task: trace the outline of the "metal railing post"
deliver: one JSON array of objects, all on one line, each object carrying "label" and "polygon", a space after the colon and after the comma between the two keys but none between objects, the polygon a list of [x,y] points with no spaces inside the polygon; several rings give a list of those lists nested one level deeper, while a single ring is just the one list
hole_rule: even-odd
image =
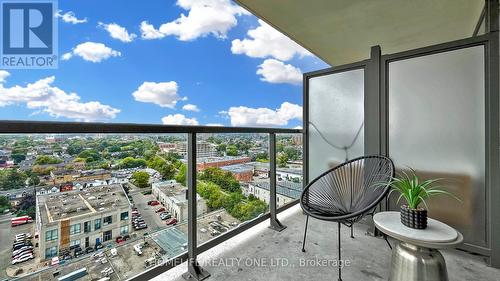
[{"label": "metal railing post", "polygon": [[185,280],[203,280],[209,277],[210,275],[207,271],[200,267],[197,261],[197,195],[196,182],[197,184],[196,176],[197,168],[196,161],[197,159],[196,133],[188,133],[188,144],[187,148],[188,154],[187,172],[188,200],[188,271],[182,275]]},{"label": "metal railing post", "polygon": [[270,168],[270,205],[269,203],[270,211],[270,224],[269,228],[277,231],[281,231],[286,228],[277,218],[277,193],[276,186],[277,188],[276,179],[276,133],[269,133],[269,146]]}]

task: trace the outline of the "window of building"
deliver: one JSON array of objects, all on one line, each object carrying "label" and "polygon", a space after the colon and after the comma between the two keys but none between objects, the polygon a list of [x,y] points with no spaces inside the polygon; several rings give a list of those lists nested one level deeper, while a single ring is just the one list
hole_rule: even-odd
[{"label": "window of building", "polygon": [[53,247],[46,248],[45,254],[45,258],[47,259],[57,256],[57,246],[53,246]]},{"label": "window of building", "polygon": [[101,219],[99,218],[100,219],[96,219],[94,222],[94,228],[95,230],[99,230],[101,227]]},{"label": "window of building", "polygon": [[50,230],[46,231],[46,241],[52,241],[58,239],[58,230],[56,229],[52,229],[54,230]]},{"label": "window of building", "polygon": [[129,214],[128,211],[126,212],[122,212],[120,215],[121,220],[124,221],[122,220],[127,220],[129,218]]},{"label": "window of building", "polygon": [[112,216],[106,216],[108,217],[104,217],[103,221],[103,225],[107,225],[112,223]]},{"label": "window of building", "polygon": [[76,240],[74,240],[70,241],[70,247],[78,245],[80,245],[80,240],[78,239]]},{"label": "window of building", "polygon": [[127,225],[125,226],[121,226],[120,229],[120,235],[124,235],[129,233],[129,226]]},{"label": "window of building", "polygon": [[84,223],[84,233],[87,233],[91,231],[91,222],[89,221],[85,222]]},{"label": "window of building", "polygon": [[103,235],[103,241],[108,241],[112,239],[112,232],[110,229],[109,231],[105,231]]},{"label": "window of building", "polygon": [[81,231],[81,224],[80,223],[76,224],[70,225],[70,235],[79,234]]}]

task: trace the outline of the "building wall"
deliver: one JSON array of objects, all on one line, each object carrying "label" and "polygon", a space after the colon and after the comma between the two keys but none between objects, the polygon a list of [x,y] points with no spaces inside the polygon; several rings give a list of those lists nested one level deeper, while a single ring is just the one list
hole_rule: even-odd
[{"label": "building wall", "polygon": [[[187,220],[188,216],[188,205],[186,200],[185,193],[174,195],[169,195],[164,192],[159,186],[161,186],[161,183],[156,183],[152,185],[152,193],[157,200],[165,207],[167,211],[171,213],[172,217],[177,219],[179,221],[183,221]],[[198,195],[197,202],[197,215],[199,216],[207,213],[207,208],[205,200]],[[172,185],[180,186],[180,183],[172,183]],[[180,198],[185,199],[181,201],[180,202]]]},{"label": "building wall", "polygon": [[197,163],[197,170],[200,171],[210,167],[214,167],[219,168],[224,166],[228,166],[238,164],[250,163],[251,159],[250,157],[241,157],[239,158],[233,159],[229,159],[217,161],[207,162],[201,162]]},{"label": "building wall", "polygon": [[251,170],[246,171],[237,173],[235,173],[231,172],[235,178],[239,181],[246,182],[251,182],[253,179],[253,171]]},{"label": "building wall", "polygon": [[[94,247],[98,241],[104,244],[108,242],[113,241],[116,237],[121,235],[121,226],[128,226],[128,233],[132,232],[131,219],[131,206],[126,206],[118,209],[108,210],[98,213],[93,213],[75,218],[71,218],[50,223],[39,223],[39,217],[37,217],[37,229],[39,229],[39,253],[42,260],[46,255],[46,249],[53,247],[57,247],[57,254],[62,249],[69,247],[73,243],[77,242],[81,245],[82,249],[85,249],[86,238],[88,237],[90,247]],[[57,230],[57,238],[48,242],[46,236],[48,230]],[[76,224],[80,224],[80,233],[70,234],[70,226]],[[105,231],[111,231],[111,239],[107,241],[103,241],[103,236]],[[112,223],[104,226],[104,217],[112,216]],[[84,223],[90,220],[90,232],[84,232]],[[97,231],[95,228],[95,221],[99,219],[102,221],[100,223],[101,227]],[[121,220],[121,213],[128,212],[128,218],[124,220]]]},{"label": "building wall", "polygon": [[[248,194],[252,194],[259,199],[267,203],[268,205],[270,202],[270,191],[266,189],[260,188],[261,187],[255,185],[249,184],[247,190]],[[277,196],[277,203],[280,205],[288,204],[288,203],[293,201],[296,199],[288,197],[278,193]]]}]

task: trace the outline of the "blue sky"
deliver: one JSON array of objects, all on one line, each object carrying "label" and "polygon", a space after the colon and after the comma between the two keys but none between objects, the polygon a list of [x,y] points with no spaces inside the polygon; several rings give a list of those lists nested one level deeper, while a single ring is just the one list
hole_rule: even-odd
[{"label": "blue sky", "polygon": [[83,0],[78,1],[60,0],[58,4],[59,46],[59,68],[54,70],[16,70],[0,71],[0,119],[156,123],[194,125],[216,124],[230,126],[294,127],[301,124],[302,89],[300,78],[301,73],[328,67],[329,66],[229,0],[123,1]]}]

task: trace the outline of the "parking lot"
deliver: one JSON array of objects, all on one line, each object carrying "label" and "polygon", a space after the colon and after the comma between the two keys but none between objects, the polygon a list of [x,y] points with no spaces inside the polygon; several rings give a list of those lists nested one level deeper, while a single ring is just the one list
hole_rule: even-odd
[{"label": "parking lot", "polygon": [[137,208],[148,227],[148,228],[138,231],[138,233],[146,233],[155,232],[162,229],[166,228],[165,222],[160,219],[159,215],[155,211],[162,205],[154,206],[148,206],[147,202],[155,199],[153,195],[146,195],[142,194],[139,190],[132,190],[129,194],[133,201],[136,208]]},{"label": "parking lot", "polygon": [[16,235],[22,233],[29,233],[34,236],[35,223],[32,223],[11,227],[10,219],[14,216],[5,215],[0,218],[0,255],[5,258],[0,259],[0,280],[15,276],[17,274],[33,272],[38,270],[43,267],[40,263],[40,258],[36,247],[37,240],[33,238],[31,241],[33,245],[33,253],[35,258],[15,265],[11,265],[11,256],[13,251],[12,246]]}]

